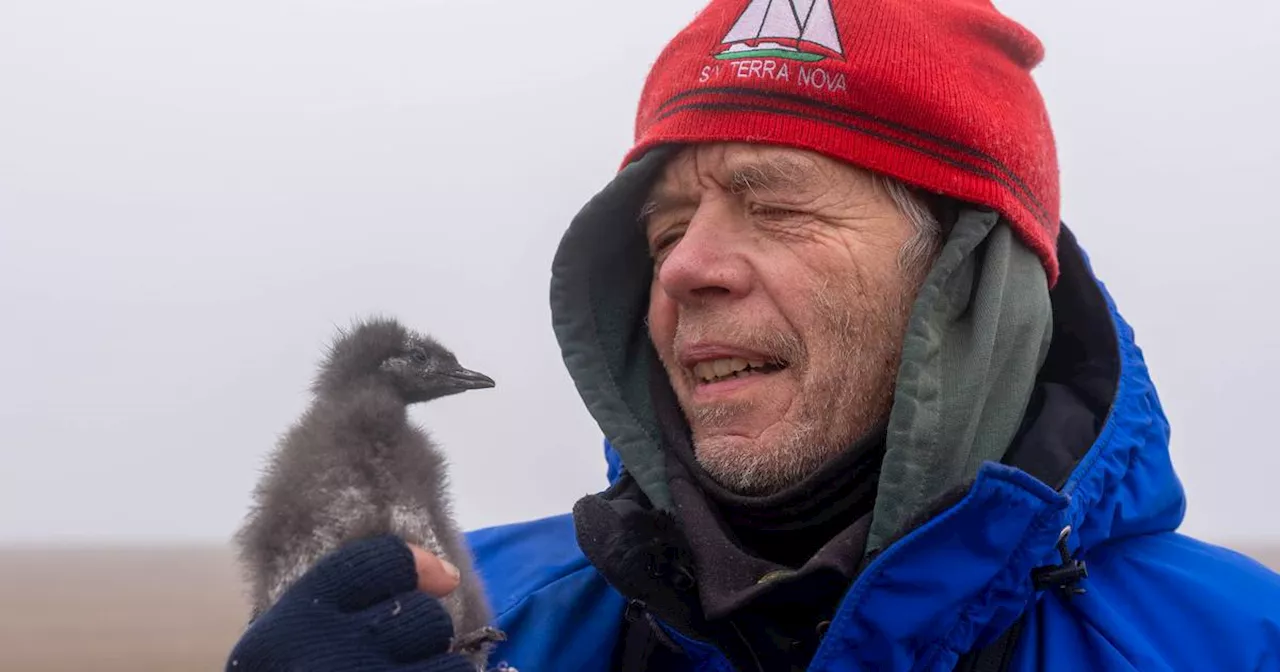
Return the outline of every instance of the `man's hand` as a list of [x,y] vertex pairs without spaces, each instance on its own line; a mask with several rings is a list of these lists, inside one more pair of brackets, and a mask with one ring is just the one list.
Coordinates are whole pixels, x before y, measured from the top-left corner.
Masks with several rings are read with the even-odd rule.
[[462,655],[447,653],[454,633],[452,621],[438,599],[458,588],[458,571],[429,552],[390,536],[354,542],[321,560],[249,627],[231,652],[226,669],[230,672],[281,672],[289,670],[396,672],[470,672],[474,669]]

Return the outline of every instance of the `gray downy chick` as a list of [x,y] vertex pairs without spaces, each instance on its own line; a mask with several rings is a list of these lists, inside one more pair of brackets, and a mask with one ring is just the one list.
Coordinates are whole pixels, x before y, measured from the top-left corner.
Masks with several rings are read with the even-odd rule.
[[443,455],[425,432],[408,421],[407,406],[470,390],[495,386],[492,378],[460,366],[454,354],[432,338],[406,329],[393,319],[375,318],[340,331],[311,387],[315,399],[300,419],[280,438],[254,493],[254,503],[235,539],[249,583],[254,615],[264,612],[321,557],[353,540],[390,533],[423,547],[460,568],[461,586],[441,602],[453,618],[456,634],[452,650],[466,654],[482,670],[493,644],[504,636],[490,625],[491,616],[483,586],[473,567],[471,553],[453,519]]

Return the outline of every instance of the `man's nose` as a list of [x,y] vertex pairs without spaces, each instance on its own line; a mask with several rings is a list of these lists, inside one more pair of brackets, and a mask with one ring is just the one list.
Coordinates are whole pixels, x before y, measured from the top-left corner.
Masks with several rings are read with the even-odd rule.
[[719,297],[731,297],[744,295],[750,287],[750,267],[743,253],[745,231],[735,219],[727,204],[713,202],[702,204],[694,214],[681,238],[671,248],[659,268],[657,279],[662,290],[675,300],[682,303],[702,302]]

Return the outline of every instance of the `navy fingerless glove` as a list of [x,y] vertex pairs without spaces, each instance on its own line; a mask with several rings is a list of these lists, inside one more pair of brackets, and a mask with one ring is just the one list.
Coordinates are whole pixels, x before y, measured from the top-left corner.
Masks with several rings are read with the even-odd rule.
[[408,547],[398,538],[387,536],[352,543],[321,560],[250,626],[230,653],[226,672],[473,672],[475,668],[461,655],[447,653],[454,631],[451,618],[437,599],[418,590],[414,559]]

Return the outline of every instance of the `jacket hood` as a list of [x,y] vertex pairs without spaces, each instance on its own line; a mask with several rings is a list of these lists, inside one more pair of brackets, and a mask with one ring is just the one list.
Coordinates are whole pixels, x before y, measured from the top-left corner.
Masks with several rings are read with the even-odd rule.
[[587,408],[630,473],[657,508],[668,511],[672,506],[660,446],[660,433],[650,399],[650,378],[656,356],[644,327],[652,267],[639,214],[649,187],[675,149],[662,146],[630,164],[580,210],[564,235],[553,261],[550,297],[553,327],[567,368]]

